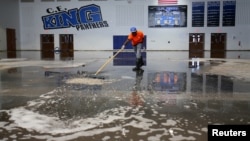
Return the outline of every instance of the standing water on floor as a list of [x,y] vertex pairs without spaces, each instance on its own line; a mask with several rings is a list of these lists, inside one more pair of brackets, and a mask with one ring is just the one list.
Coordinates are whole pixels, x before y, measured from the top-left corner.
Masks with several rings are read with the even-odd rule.
[[0,116],[0,140],[21,140],[75,141],[186,141],[188,140],[207,141],[207,126],[210,124],[250,124],[250,97],[248,93],[250,82],[228,76],[191,72],[192,73],[147,69],[133,72],[130,67],[122,67],[123,70],[115,69],[108,70],[115,75],[108,75],[103,79],[87,77],[82,67],[76,67],[72,69],[65,69],[49,70],[39,67],[31,67],[27,66],[0,70],[1,75]]

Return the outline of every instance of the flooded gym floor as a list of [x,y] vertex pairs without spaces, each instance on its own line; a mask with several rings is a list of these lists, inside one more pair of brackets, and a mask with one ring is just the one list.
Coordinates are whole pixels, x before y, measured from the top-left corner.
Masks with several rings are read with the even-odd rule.
[[[250,124],[250,57],[250,52],[226,52],[226,58],[214,58],[206,57],[196,59],[197,65],[192,67],[192,60],[188,56],[188,52],[180,51],[148,51],[144,57],[145,64],[140,71],[132,71],[134,60],[132,56],[124,54],[119,56],[112,61],[94,79],[93,75],[114,53],[107,51],[79,51],[74,53],[74,58],[61,60],[56,53],[54,60],[40,60],[40,52],[22,51],[17,58],[0,58],[0,140],[7,141],[77,141],[207,141],[207,126],[211,124]],[[204,56],[209,56],[211,52],[206,52]]]

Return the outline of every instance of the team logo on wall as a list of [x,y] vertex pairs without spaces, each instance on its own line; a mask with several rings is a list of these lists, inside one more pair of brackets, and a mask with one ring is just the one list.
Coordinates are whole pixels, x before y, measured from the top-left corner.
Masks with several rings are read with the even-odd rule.
[[79,8],[69,9],[70,10],[64,9],[60,6],[56,7],[56,11],[51,8],[46,9],[48,14],[50,15],[42,16],[42,18],[44,29],[57,29],[74,27],[78,30],[87,30],[92,29],[109,27],[108,22],[102,19],[101,9],[100,6],[93,4],[85,6]]

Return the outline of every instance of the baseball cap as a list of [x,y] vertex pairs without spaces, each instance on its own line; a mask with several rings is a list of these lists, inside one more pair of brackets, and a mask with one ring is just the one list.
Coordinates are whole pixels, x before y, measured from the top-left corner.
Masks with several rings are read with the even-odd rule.
[[131,27],[130,30],[132,32],[136,32],[137,31],[136,27]]

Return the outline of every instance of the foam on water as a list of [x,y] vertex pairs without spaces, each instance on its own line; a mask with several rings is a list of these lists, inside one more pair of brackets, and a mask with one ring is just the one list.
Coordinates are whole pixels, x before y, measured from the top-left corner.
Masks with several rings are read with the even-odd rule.
[[66,82],[64,83],[71,84],[79,84],[94,85],[100,85],[104,84],[104,80],[91,78],[74,78],[66,80]]
[[[49,140],[70,140],[76,138],[80,136],[92,136],[100,134],[107,132],[112,132],[119,131],[126,135],[126,132],[130,132],[125,130],[126,127],[133,127],[151,131],[152,132],[156,130],[160,130],[161,129],[150,129],[151,126],[156,125],[156,122],[152,120],[144,118],[140,116],[133,115],[129,117],[125,117],[125,113],[131,108],[129,107],[123,107],[107,110],[101,113],[93,118],[88,118],[69,121],[63,121],[56,117],[52,117],[44,115],[39,114],[39,113],[28,110],[23,107],[12,109],[8,112],[11,115],[10,120],[14,121],[14,122],[17,127],[21,127],[26,129],[30,131],[36,131],[42,133],[49,133],[53,135],[60,134],[70,133],[72,134],[61,137],[52,137],[51,135]],[[123,125],[119,125],[114,127],[104,128],[99,128],[104,124],[108,124],[118,120],[123,121],[128,119],[134,119],[129,122]],[[48,135],[44,136],[43,135],[35,138],[44,139],[48,139]],[[115,114],[110,115],[111,111]],[[149,132],[145,132],[146,135]],[[162,130],[166,130],[162,128]],[[143,134],[138,135],[144,135]]]
[[[89,118],[70,121],[64,121],[60,120],[58,117],[52,117],[44,115],[39,114],[39,113],[28,110],[24,107],[20,107],[20,108],[11,109],[9,112],[10,116],[11,114],[10,120],[11,120],[15,121],[16,125],[23,128],[27,129],[31,131],[33,130],[37,131],[41,133],[48,133],[57,134],[66,133],[70,133],[87,130],[93,128],[100,126],[102,124],[106,124],[118,119],[122,119],[121,118],[124,113],[124,112],[119,113],[119,115],[115,116],[115,115],[107,117],[106,114],[110,111],[106,111],[98,115],[97,117],[93,118]],[[120,108],[119,111],[124,110],[124,108]]]
[[136,78],[129,76],[121,76],[122,79],[130,79],[134,80]]
[[[107,133],[120,133],[115,137],[111,137],[107,135],[101,138],[103,141],[108,140],[112,138],[119,138],[119,136],[123,136],[125,138],[134,131],[129,129],[139,129],[137,135],[139,137],[143,137],[148,135],[147,140],[153,140],[151,141],[160,140],[164,136],[171,136],[170,140],[174,141],[177,140],[195,140],[195,137],[190,135],[200,135],[198,131],[189,130],[188,132],[190,136],[182,135],[185,131],[184,129],[176,127],[181,125],[179,119],[168,119],[168,114],[163,114],[157,111],[157,105],[151,105],[152,114],[151,117],[159,117],[157,118],[147,118],[145,110],[149,110],[148,107],[143,110],[142,106],[137,107],[125,106],[116,106],[103,111],[99,112],[94,115],[90,117],[75,117],[67,119],[61,119],[55,114],[47,114],[41,113],[37,110],[40,106],[45,104],[49,100],[56,102],[52,99],[59,93],[55,90],[48,93],[41,95],[39,99],[33,100],[28,102],[26,106],[15,108],[9,110],[5,110],[8,114],[10,116],[9,120],[14,122],[9,123],[0,121],[0,126],[9,131],[19,128],[23,128],[30,132],[34,131],[42,134],[38,135],[32,135],[33,138],[50,141],[73,140],[80,137],[90,137],[99,135]],[[160,123],[157,120],[161,119],[166,119]],[[14,134],[12,134],[13,139],[18,137]],[[185,124],[188,124],[189,120],[185,120]],[[21,139],[27,138],[29,137],[25,136]],[[205,127],[201,130],[206,130]],[[158,134],[159,131],[162,134]]]

